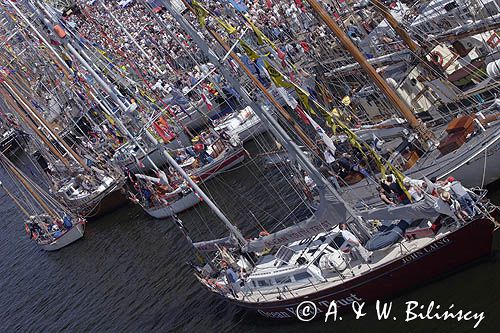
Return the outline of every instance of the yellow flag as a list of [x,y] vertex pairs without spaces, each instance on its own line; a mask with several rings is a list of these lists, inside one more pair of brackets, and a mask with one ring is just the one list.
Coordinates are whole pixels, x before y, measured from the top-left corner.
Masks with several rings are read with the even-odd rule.
[[400,171],[387,161],[387,166],[388,168],[395,177],[397,183],[403,191],[409,200],[412,201],[412,197],[411,195],[406,188],[403,183],[403,181],[405,177]]
[[230,24],[223,20],[217,17],[216,18],[217,22],[225,29],[228,34],[232,34],[238,30]]
[[310,93],[309,95],[309,93],[298,86],[294,84],[295,90],[300,100],[304,106],[312,115],[316,115],[316,113],[312,108],[310,105],[309,100]]
[[241,39],[239,41],[241,46],[245,52],[250,58],[253,62],[254,61],[259,58],[259,55],[247,44]]
[[265,67],[270,76],[273,83],[278,87],[290,88],[295,86],[293,84],[286,81],[285,80],[284,76],[271,65],[268,61],[264,60]]
[[331,115],[335,117],[339,117],[341,116],[340,112],[337,108],[333,108],[330,113]]
[[206,17],[208,16],[208,12],[198,1],[194,0],[192,2],[192,6],[196,14],[199,23],[202,28],[205,28],[206,22]]
[[106,113],[104,113],[105,117],[108,121],[110,124],[114,126],[115,125],[115,121],[114,120],[111,116]]
[[349,96],[345,96],[342,100],[342,104],[346,105],[344,106],[349,106],[351,103],[350,97]]
[[254,32],[256,36],[258,45],[262,45],[265,43],[264,42],[271,46],[274,49],[276,49],[276,47],[274,43],[253,23],[247,15],[244,16]]

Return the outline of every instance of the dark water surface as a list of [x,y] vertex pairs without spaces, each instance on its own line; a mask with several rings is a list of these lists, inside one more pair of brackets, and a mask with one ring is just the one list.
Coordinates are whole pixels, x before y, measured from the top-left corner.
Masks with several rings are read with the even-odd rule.
[[[164,332],[319,332],[326,331],[349,332],[472,332],[473,322],[464,322],[431,320],[404,322],[405,301],[416,300],[426,305],[433,300],[445,309],[455,303],[455,308],[485,313],[486,318],[475,332],[497,332],[500,325],[500,263],[493,258],[463,270],[444,279],[422,287],[393,299],[393,312],[398,320],[378,321],[374,316],[374,305],[365,306],[369,315],[358,320],[352,315],[346,315],[341,322],[275,323],[240,310],[213,296],[200,285],[185,262],[194,259],[191,250],[181,233],[170,220],[156,220],[147,216],[139,207],[129,206],[88,225],[85,237],[71,246],[54,253],[43,252],[28,240],[24,232],[21,214],[2,192],[0,196],[0,256],[0,332],[143,332],[147,331]],[[277,172],[265,175],[276,185],[271,186],[257,180],[264,173],[251,164],[226,174],[210,183],[208,189],[231,219],[247,234],[249,230],[255,230],[255,219],[248,210],[260,221],[273,221],[286,215],[289,210],[284,206],[297,204],[298,200],[283,181],[283,176]],[[208,209],[203,205],[180,216],[196,241],[224,235],[223,229]],[[497,188],[492,188],[492,197],[498,204],[500,193]],[[497,232],[493,250],[498,253],[500,240]],[[0,179],[9,185],[4,170],[0,168]],[[278,200],[277,192],[284,199]],[[470,246],[475,246],[472,238]]]

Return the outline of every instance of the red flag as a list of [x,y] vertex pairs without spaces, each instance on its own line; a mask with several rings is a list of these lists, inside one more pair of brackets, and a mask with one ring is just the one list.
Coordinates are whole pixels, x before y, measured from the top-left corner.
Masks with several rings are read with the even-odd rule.
[[304,111],[300,106],[301,105],[297,105],[297,107],[295,109],[299,116],[306,124],[310,125],[310,122],[307,116]]
[[310,48],[307,42],[303,41],[301,41],[300,44],[306,53],[310,50]]
[[170,141],[170,137],[166,135],[165,131],[163,130],[157,122],[153,122],[153,126],[156,132],[162,139],[165,143],[169,142]]

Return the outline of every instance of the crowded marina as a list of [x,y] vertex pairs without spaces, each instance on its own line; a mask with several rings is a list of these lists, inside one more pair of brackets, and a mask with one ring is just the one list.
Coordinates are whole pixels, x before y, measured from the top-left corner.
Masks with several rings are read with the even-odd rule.
[[[0,2],[0,163],[2,170],[0,194],[22,217],[14,222],[36,248],[68,256],[73,246],[96,235],[85,234],[87,224],[98,224],[121,209],[141,208],[141,218],[174,226],[170,230],[190,248],[189,277],[197,281],[199,292],[260,316],[262,320],[301,320],[300,303],[313,302],[321,314],[328,311],[330,302],[347,299],[372,302],[402,294],[492,255],[499,210],[487,193],[500,179],[500,46],[498,1],[478,0],[433,1],[296,0],[214,1],[192,0],[6,0]],[[275,206],[258,206],[238,184],[251,183]],[[230,174],[239,176],[231,185],[226,178]],[[214,194],[214,188],[224,193],[223,199]],[[240,222],[248,214],[252,223]]]

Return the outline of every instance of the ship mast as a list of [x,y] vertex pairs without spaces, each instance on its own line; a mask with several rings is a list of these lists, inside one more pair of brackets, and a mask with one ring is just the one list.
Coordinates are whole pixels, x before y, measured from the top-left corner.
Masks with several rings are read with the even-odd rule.
[[[212,201],[187,174],[169,154],[166,150],[164,153],[170,163],[190,185],[197,194],[199,194],[212,209],[217,216],[224,222],[233,235],[237,238],[241,245],[247,244],[245,239],[237,227],[232,224],[229,220]],[[73,56],[87,69],[98,83],[112,98],[115,103],[119,106],[121,110],[125,112],[127,108],[105,81],[102,79],[92,67],[70,43],[67,39],[60,39]],[[155,169],[159,170],[155,163],[151,159],[147,153],[143,149],[132,134],[128,130],[118,118],[117,123],[119,126],[140,149]],[[50,15],[42,8],[43,12],[50,17]],[[49,21],[44,17],[45,25]]]
[[26,124],[45,144],[49,149],[67,168],[71,168],[69,161],[59,152],[47,138],[32,121],[31,119],[27,117],[24,113],[19,107],[17,102],[11,97],[7,91],[3,94],[5,100],[12,109],[12,110],[16,112],[22,120],[24,124]]
[[398,21],[394,17],[386,6],[378,0],[370,0],[375,7],[377,7],[389,24],[396,32],[399,35],[410,50],[415,53],[415,52],[419,51],[420,47],[400,25]]
[[[349,213],[353,218],[360,230],[365,236],[369,235],[368,231],[353,209],[351,208],[329,182],[325,180],[319,172],[281,126],[270,114],[262,109],[261,105],[251,98],[247,92],[241,85],[239,81],[222,66],[215,54],[209,47],[207,41],[200,37],[198,33],[173,7],[170,0],[163,0],[166,9],[180,25],[193,39],[193,40],[206,55],[213,64],[218,67],[225,79],[231,84],[244,100],[266,124],[271,131],[281,142],[285,146],[291,157],[296,159],[300,164],[310,175],[316,184],[321,196],[324,196],[327,189],[332,193],[339,202],[343,203]],[[259,88],[270,101],[274,101],[279,105],[272,96],[243,63],[240,59],[215,31],[207,27],[207,29],[210,33],[239,65],[239,66],[246,74]],[[194,9],[184,0],[184,4],[194,13]]]
[[32,108],[30,104],[19,90],[12,84],[10,84],[6,81],[4,82],[5,86],[9,89],[12,95],[20,102],[31,117],[38,122],[49,132],[51,136],[61,144],[66,152],[78,163],[81,165],[84,170],[88,171],[89,169],[85,162],[83,160],[56,132],[49,123],[34,110]]
[[[292,125],[294,131],[309,148],[313,151],[317,151],[317,148],[311,139],[306,135],[302,129],[295,121],[292,117],[284,108],[264,86],[248,69],[232,51],[230,54],[233,59],[238,62],[239,67],[244,70],[253,83],[260,89],[269,101],[270,101],[283,117],[285,119]],[[170,1],[163,1],[166,6],[167,10],[175,17],[174,13],[171,11],[176,11],[172,6]],[[184,4],[191,12],[195,13],[194,9],[184,0],[182,0]],[[216,37],[213,31],[207,28],[214,38],[216,38],[220,43],[222,39]],[[227,52],[232,49],[221,44]],[[182,27],[186,24],[180,21],[176,19]],[[191,34],[190,34],[193,40],[199,39]],[[200,43],[196,42],[200,47],[200,44],[205,42],[201,40],[200,39]],[[210,57],[211,53],[210,51],[207,55]],[[221,72],[224,73],[224,72],[221,67]],[[235,80],[227,80],[231,82]],[[189,28],[185,30],[190,30]]]
[[53,209],[49,207],[39,195],[32,187],[30,183],[26,180],[17,168],[4,156],[3,153],[0,156],[4,161],[6,166],[9,168],[12,173],[21,183],[38,203],[47,214],[55,218],[59,215],[53,210]]
[[424,146],[428,146],[427,140],[433,140],[434,136],[433,133],[427,129],[423,123],[418,119],[407,105],[386,82],[383,78],[366,59],[360,51],[326,11],[316,0],[308,0],[308,1],[312,8],[326,24],[347,50],[365,71],[384,94],[408,121],[410,125],[419,135],[421,142]]

